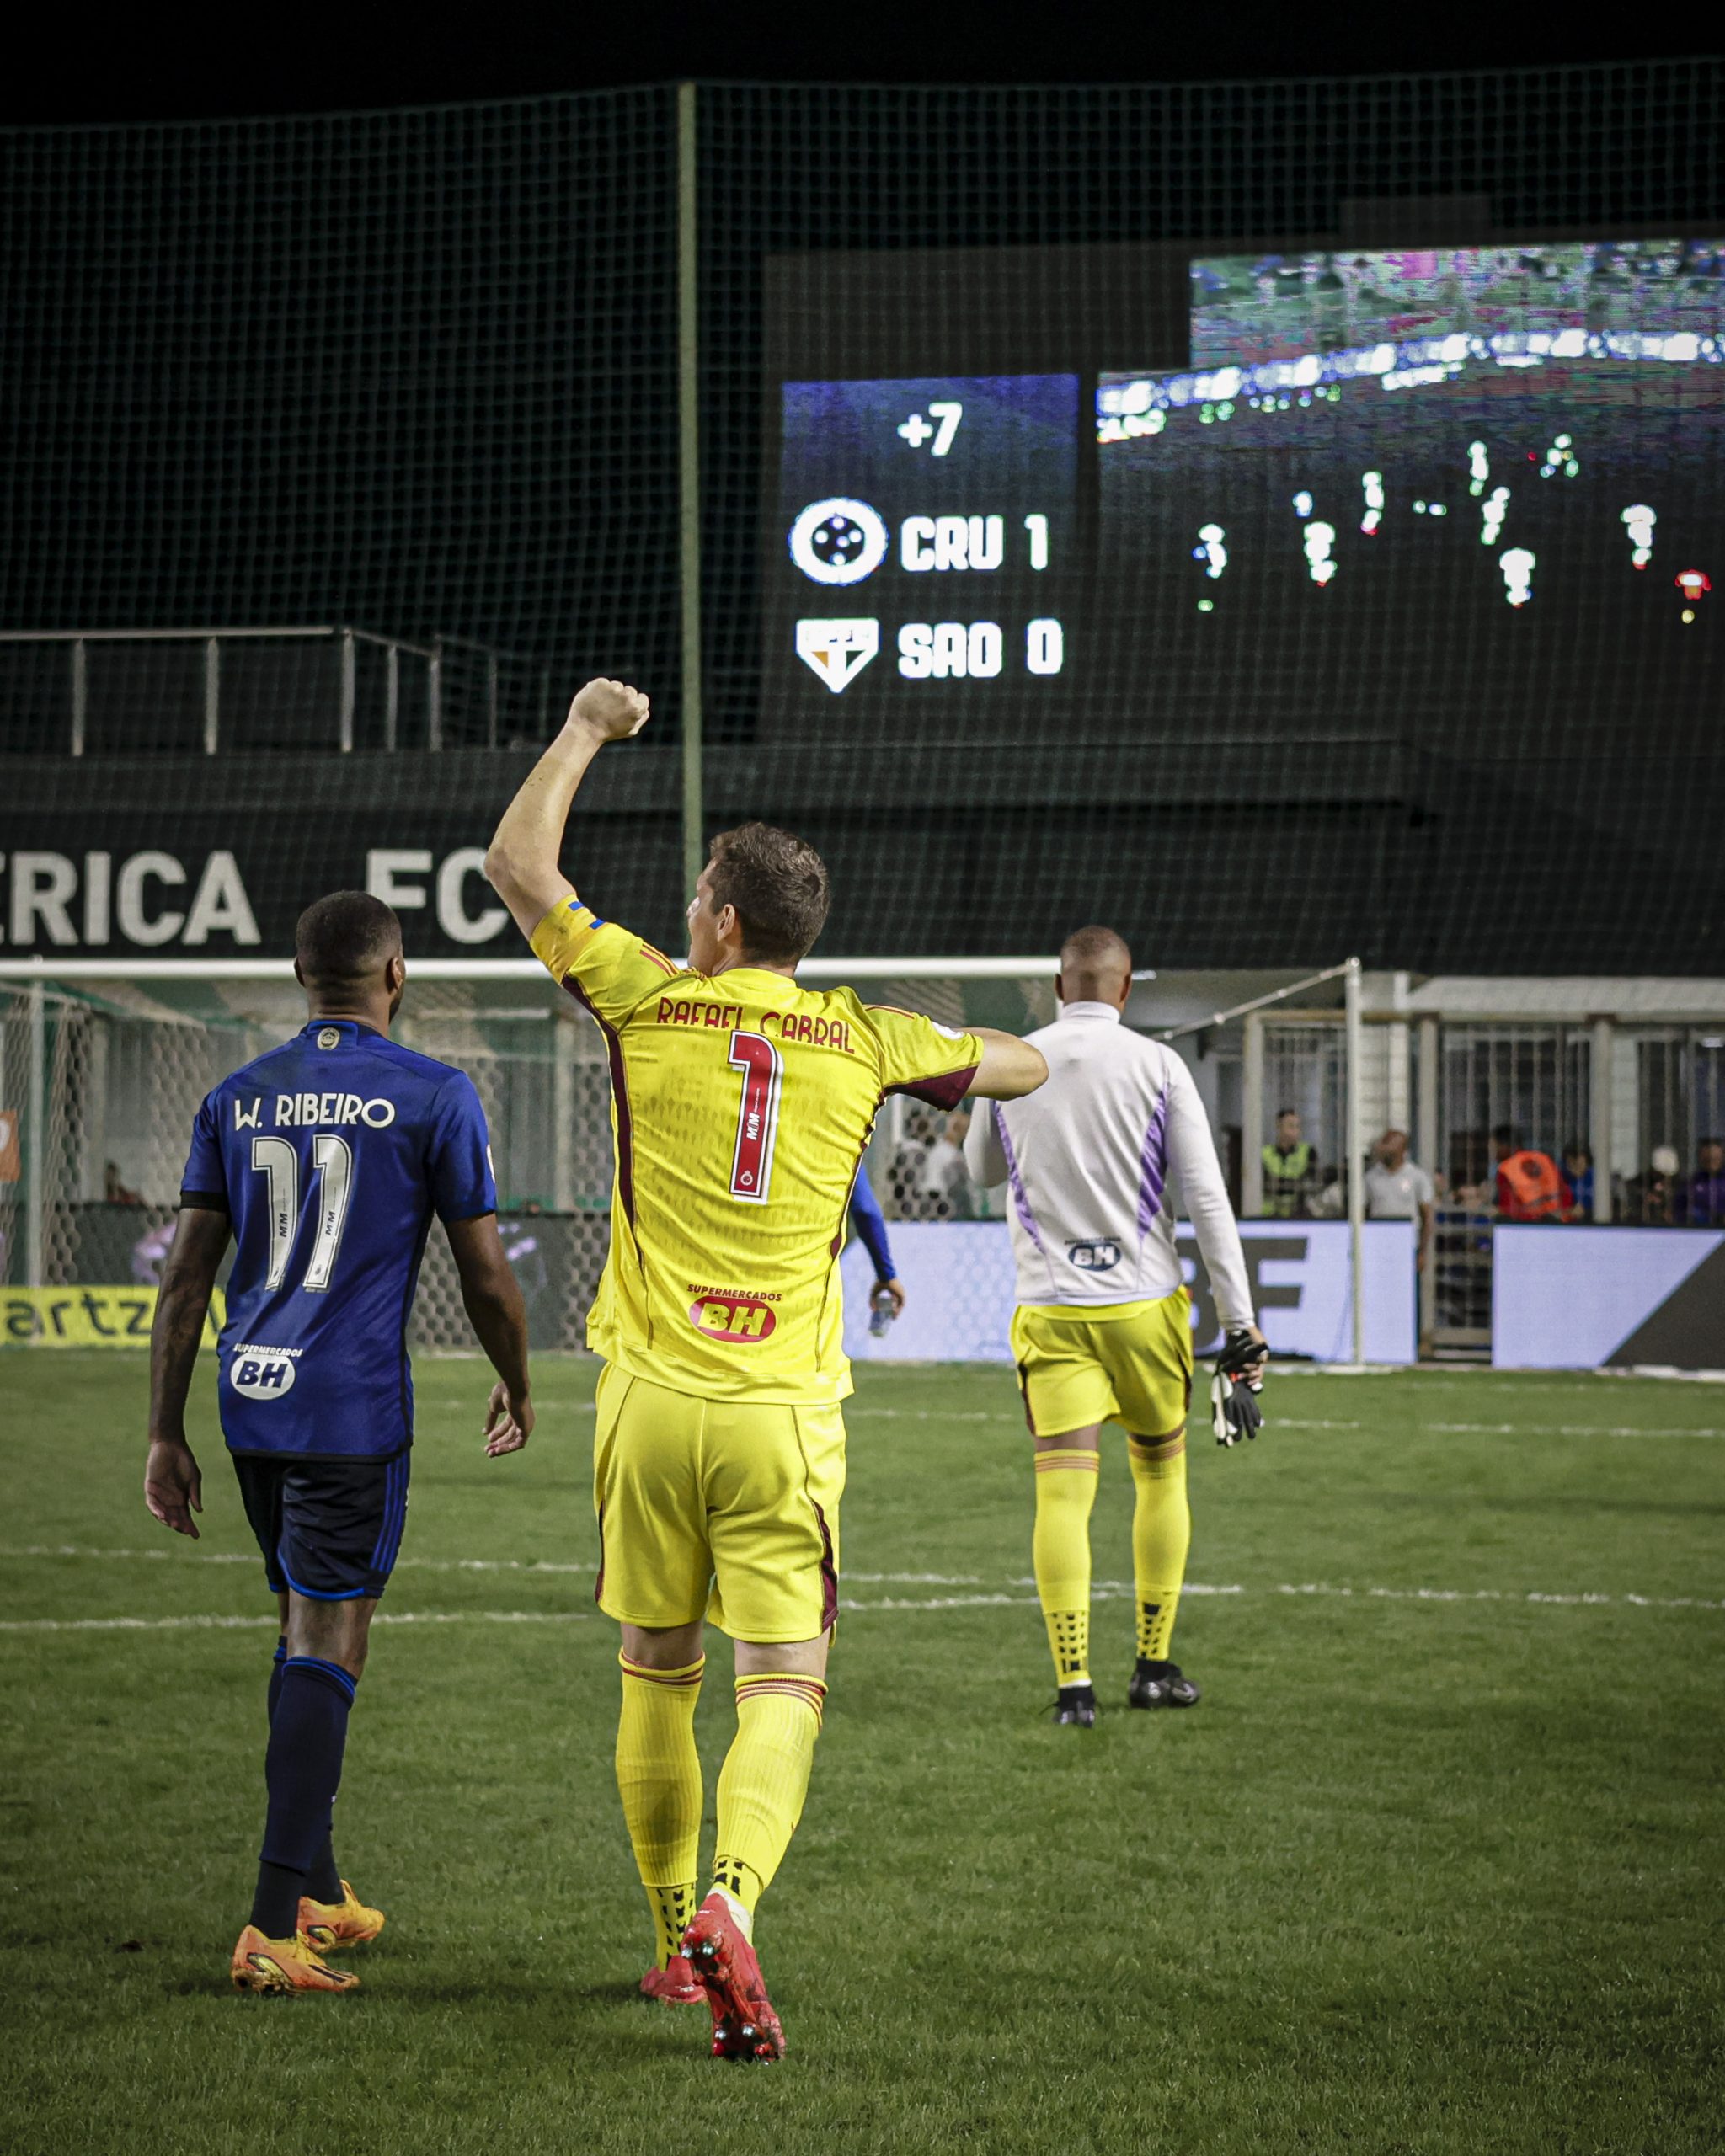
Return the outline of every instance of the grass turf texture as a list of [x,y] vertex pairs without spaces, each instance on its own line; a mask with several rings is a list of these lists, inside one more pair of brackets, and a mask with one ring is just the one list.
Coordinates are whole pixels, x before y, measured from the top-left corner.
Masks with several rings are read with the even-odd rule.
[[[144,1366],[131,1354],[63,1352],[3,1358],[4,1870],[1,2098],[13,2149],[227,2151],[263,2137],[371,2156],[489,2151],[807,2150],[1556,2152],[1717,2149],[1720,2100],[1721,1500],[1725,1394],[1682,1384],[1429,1374],[1276,1380],[1264,1439],[1234,1454],[1194,1443],[1194,1582],[1242,1592],[1188,1596],[1175,1651],[1206,1692],[1192,1713],[1128,1714],[1130,1600],[1097,1601],[1094,1659],[1106,1712],[1088,1734],[1039,1717],[1052,1688],[1028,1572],[1030,1449],[1003,1372],[866,1370],[852,1411],[843,1621],[809,1812],[758,1929],[792,2052],[774,2071],[708,2063],[704,2014],[638,2000],[649,1931],[611,1784],[616,1637],[591,1609],[590,1364],[542,1366],[539,1435],[521,1459],[481,1458],[482,1365],[425,1361],[406,1552],[382,1610],[467,1620],[381,1625],[355,1717],[336,1840],[343,1867],[391,1919],[355,1999],[243,2000],[225,1981],[261,1828],[264,1697],[274,1629],[19,1630],[41,1619],[269,1616],[250,1548],[201,1364],[192,1426],[207,1479],[203,1541],[173,1543],[139,1498]],[[1099,1582],[1129,1579],[1130,1484],[1120,1440],[1107,1444],[1094,1531]],[[709,1806],[731,1719],[725,1644],[716,1636],[700,1727]]]

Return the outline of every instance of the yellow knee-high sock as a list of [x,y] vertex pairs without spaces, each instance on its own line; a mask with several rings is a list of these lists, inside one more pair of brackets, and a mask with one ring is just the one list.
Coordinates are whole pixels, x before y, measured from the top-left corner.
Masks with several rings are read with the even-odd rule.
[[617,1779],[626,1823],[654,1922],[656,1962],[661,1969],[681,1948],[681,1934],[694,1914],[703,1782],[692,1726],[705,1659],[672,1671],[649,1668],[620,1655],[623,1689],[616,1750]]
[[1050,1449],[1035,1454],[1036,1507],[1033,1540],[1033,1568],[1059,1686],[1091,1683],[1088,1657],[1092,1568],[1089,1522],[1097,1486],[1100,1454],[1094,1449]]
[[1169,1660],[1172,1632],[1186,1567],[1191,1532],[1184,1429],[1156,1438],[1129,1438],[1129,1460],[1136,1492],[1133,1530],[1135,1586],[1137,1612],[1137,1657],[1151,1661]]
[[766,1673],[736,1679],[738,1732],[723,1765],[718,1785],[718,1827],[713,1881],[750,1915],[782,1859],[802,1812],[827,1689],[822,1680],[788,1673]]

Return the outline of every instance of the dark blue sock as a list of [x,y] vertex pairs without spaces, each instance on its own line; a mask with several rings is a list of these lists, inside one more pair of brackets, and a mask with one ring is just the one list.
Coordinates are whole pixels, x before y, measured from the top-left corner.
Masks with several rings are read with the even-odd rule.
[[[303,1891],[313,1898],[327,1904],[339,1904],[344,1897],[339,1873],[333,1852],[333,1818],[326,1828],[322,1847],[311,1865]],[[278,1637],[268,1692],[268,1716],[272,1724],[281,1689],[282,1672],[288,1656],[286,1633]]]
[[340,1779],[349,1712],[355,1692],[355,1679],[338,1664],[315,1657],[289,1657],[283,1662],[266,1756],[268,1813],[251,1922],[270,1938],[291,1938],[296,1929],[299,1897],[307,1890],[307,1876],[328,1837],[331,1811]]

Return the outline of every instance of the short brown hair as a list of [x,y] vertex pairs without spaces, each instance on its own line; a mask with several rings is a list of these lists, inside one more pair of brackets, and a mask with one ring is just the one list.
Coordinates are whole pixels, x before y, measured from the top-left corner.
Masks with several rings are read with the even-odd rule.
[[755,820],[717,835],[711,843],[709,867],[714,905],[731,905],[739,917],[746,956],[777,963],[798,962],[814,945],[825,923],[830,903],[830,881],[825,866],[812,845],[788,832]]

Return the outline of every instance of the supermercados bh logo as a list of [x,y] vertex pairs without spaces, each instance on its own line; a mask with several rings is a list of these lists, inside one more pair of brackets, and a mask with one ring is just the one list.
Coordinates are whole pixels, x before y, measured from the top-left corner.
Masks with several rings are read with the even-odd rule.
[[1121,1261],[1122,1251],[1120,1244],[1111,1237],[1071,1242],[1068,1246],[1068,1257],[1076,1269],[1097,1272],[1109,1271]]
[[707,1337],[732,1344],[755,1344],[767,1339],[776,1328],[776,1315],[772,1306],[777,1295],[756,1295],[737,1290],[692,1284],[690,1291],[696,1299],[688,1310],[692,1324]]
[[261,1401],[277,1400],[291,1390],[295,1380],[294,1364],[302,1350],[281,1348],[254,1343],[244,1343],[233,1349],[227,1364],[230,1386],[243,1397]]

